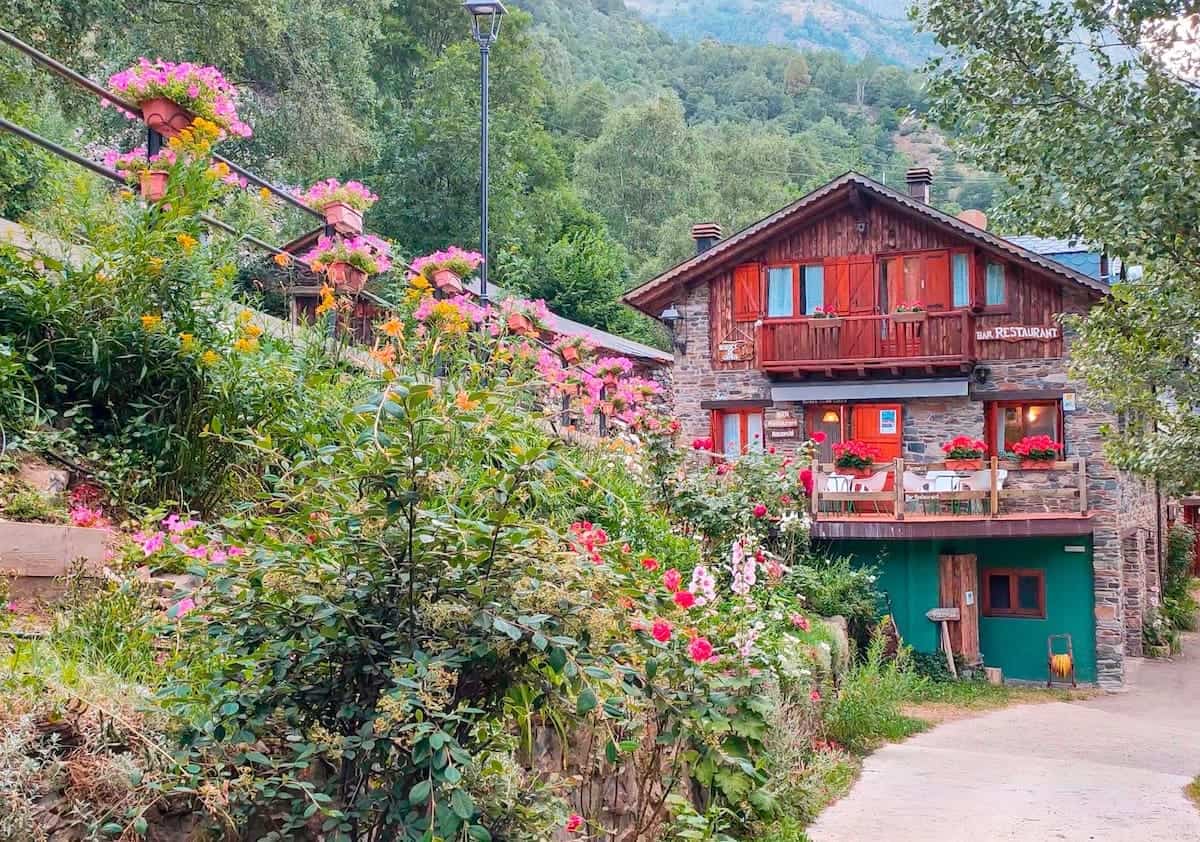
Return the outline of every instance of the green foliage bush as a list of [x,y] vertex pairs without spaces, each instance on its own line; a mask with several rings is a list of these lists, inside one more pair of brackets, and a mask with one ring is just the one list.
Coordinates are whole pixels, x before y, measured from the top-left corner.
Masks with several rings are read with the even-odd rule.
[[802,594],[809,608],[821,617],[840,615],[846,617],[852,640],[866,640],[870,629],[878,618],[881,595],[876,586],[877,572],[873,566],[856,566],[849,556],[835,556],[819,552],[806,554],[799,558],[794,570],[793,577],[798,593]]
[[1192,593],[1194,582],[1192,571],[1195,549],[1195,530],[1183,523],[1177,523],[1169,530],[1166,551],[1166,572],[1163,583],[1161,604],[1158,613],[1173,630],[1194,631],[1197,627],[1197,617],[1200,607]]
[[853,666],[830,702],[825,717],[826,730],[830,738],[840,744],[856,751],[868,750],[881,741],[899,739],[921,729],[923,724],[901,713],[901,704],[912,696],[924,681],[908,668],[909,652],[904,648],[892,659],[885,658],[886,637],[877,630],[870,643],[861,662]]

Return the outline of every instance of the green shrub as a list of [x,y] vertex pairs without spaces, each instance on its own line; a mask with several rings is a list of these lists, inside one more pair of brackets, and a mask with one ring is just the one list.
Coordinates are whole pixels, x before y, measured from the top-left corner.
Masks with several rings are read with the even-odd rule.
[[885,658],[886,636],[878,631],[873,636],[862,661],[852,667],[826,708],[825,727],[829,738],[855,751],[868,750],[882,740],[898,739],[920,730],[924,725],[918,721],[902,714],[901,705],[918,691],[924,681],[909,669],[909,651],[902,648],[897,656],[889,660]]
[[1200,606],[1192,594],[1194,580],[1192,574],[1196,535],[1195,530],[1183,523],[1176,523],[1168,534],[1166,558],[1166,570],[1162,590],[1162,601],[1159,611],[1163,621],[1175,630],[1192,631],[1197,628],[1197,616]]
[[877,570],[870,566],[856,566],[848,555],[839,557],[815,553],[804,555],[794,567],[791,579],[797,592],[802,595],[809,609],[820,616],[840,615],[846,618],[852,640],[865,641],[869,636],[869,631],[878,618],[882,596],[876,587]]

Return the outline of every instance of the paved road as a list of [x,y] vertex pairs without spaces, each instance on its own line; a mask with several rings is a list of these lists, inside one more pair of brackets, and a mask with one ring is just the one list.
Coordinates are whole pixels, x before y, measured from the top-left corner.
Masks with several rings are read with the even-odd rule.
[[1024,705],[947,723],[899,744],[887,746],[866,759],[861,779],[847,796],[824,812],[808,831],[813,842],[992,842],[998,840],[1091,842],[1180,842],[1200,839],[1200,811],[1181,792],[1200,771],[1200,639],[1193,635],[1185,643],[1185,656],[1172,662],[1136,661],[1128,667],[1128,691],[1077,702]]

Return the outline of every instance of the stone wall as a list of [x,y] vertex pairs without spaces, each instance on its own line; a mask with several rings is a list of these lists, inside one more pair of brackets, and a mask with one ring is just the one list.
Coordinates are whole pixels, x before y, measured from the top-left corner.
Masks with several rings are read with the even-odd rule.
[[[1093,517],[1093,557],[1098,681],[1102,686],[1118,686],[1123,680],[1125,655],[1141,655],[1141,629],[1146,609],[1159,600],[1159,563],[1165,515],[1153,485],[1117,471],[1104,459],[1102,427],[1117,425],[1115,414],[1069,375],[1065,359],[988,360],[985,382],[972,384],[970,397],[911,399],[903,401],[903,456],[912,461],[935,461],[943,457],[939,445],[956,435],[984,436],[983,401],[1008,397],[1023,391],[1075,392],[1076,410],[1063,415],[1067,456],[1086,458],[1088,501]],[[673,373],[675,407],[683,426],[683,441],[711,435],[710,410],[701,406],[704,401],[769,399],[771,381],[749,363],[741,370],[713,371],[707,286],[693,286],[681,307],[686,320],[687,354],[678,356]],[[800,420],[800,439],[767,440],[783,453],[793,448],[804,436],[803,404],[773,404],[773,412],[790,412]],[[1074,483],[1074,478],[1061,473],[1041,478],[1029,472],[1013,477],[1013,484]],[[1067,312],[1083,312],[1089,304],[1082,294],[1064,292]],[[1034,498],[1028,508],[1043,512],[1048,504]],[[1067,355],[1075,336],[1066,330],[1063,342]],[[1065,500],[1064,508],[1073,509],[1074,500]]]

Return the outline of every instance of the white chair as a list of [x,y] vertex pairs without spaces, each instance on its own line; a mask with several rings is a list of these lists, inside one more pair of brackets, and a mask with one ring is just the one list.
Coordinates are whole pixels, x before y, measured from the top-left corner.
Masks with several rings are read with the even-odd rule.
[[903,475],[903,488],[905,493],[921,494],[930,493],[932,488],[928,478],[911,471],[905,471]]
[[883,490],[890,472],[886,470],[876,472],[868,477],[854,479],[852,489],[856,492],[878,492]]
[[[991,491],[991,470],[980,470],[972,472],[963,478],[961,483],[963,490]],[[999,469],[996,474],[997,480],[997,490],[1002,490],[1008,471],[1004,469]]]

